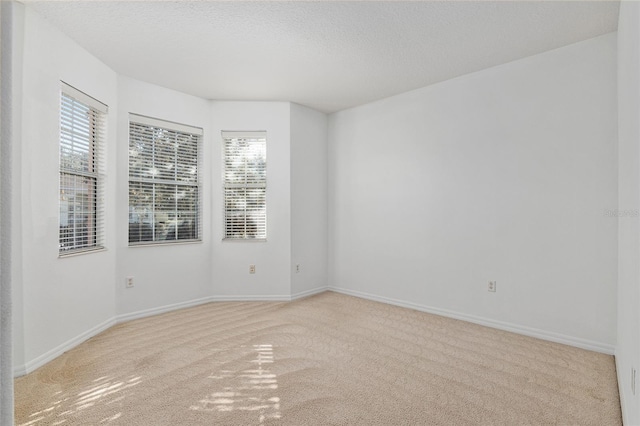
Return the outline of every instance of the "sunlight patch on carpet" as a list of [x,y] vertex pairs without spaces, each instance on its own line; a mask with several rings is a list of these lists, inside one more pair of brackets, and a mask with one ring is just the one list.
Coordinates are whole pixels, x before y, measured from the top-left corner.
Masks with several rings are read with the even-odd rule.
[[[107,405],[117,400],[121,400],[125,397],[122,392],[139,384],[143,381],[140,376],[130,376],[129,378],[121,380],[115,380],[111,377],[103,376],[92,381],[92,384],[75,395],[59,392],[53,393],[53,400],[47,408],[31,414],[28,422],[22,423],[18,426],[30,426],[43,424],[54,426],[65,425],[78,412],[94,406],[99,403]],[[117,420],[123,413],[117,413],[104,419],[100,423],[108,423]],[[65,406],[74,408],[57,413],[60,408]]]
[[191,410],[204,411],[229,412],[234,410],[256,412],[259,422],[263,423],[268,419],[281,419],[280,406],[280,399],[276,394],[278,387],[276,374],[271,372],[268,366],[274,362],[274,352],[271,344],[252,345],[255,358],[250,360],[251,367],[240,371],[223,370],[218,374],[212,374],[209,378],[216,380],[233,380],[234,386],[226,386],[199,401],[197,405],[191,406]]

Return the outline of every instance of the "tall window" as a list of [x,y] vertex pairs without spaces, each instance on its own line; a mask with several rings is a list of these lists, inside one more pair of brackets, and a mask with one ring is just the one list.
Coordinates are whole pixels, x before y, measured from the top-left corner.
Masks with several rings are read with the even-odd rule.
[[266,132],[223,132],[224,150],[224,203],[225,223],[224,238],[239,240],[265,240],[267,235],[266,204]]
[[107,106],[69,85],[62,83],[60,125],[60,190],[59,213],[59,253],[62,255],[104,248],[104,221],[102,159],[102,146],[104,142],[105,121]]
[[129,244],[134,245],[191,241],[201,240],[200,185],[200,166],[202,129],[134,114],[130,114],[129,137]]

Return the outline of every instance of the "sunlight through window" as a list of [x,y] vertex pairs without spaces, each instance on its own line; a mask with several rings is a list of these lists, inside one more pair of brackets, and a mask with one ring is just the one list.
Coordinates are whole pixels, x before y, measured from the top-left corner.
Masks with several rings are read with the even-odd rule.
[[[18,426],[49,425],[55,426],[69,424],[74,422],[73,416],[79,411],[90,408],[98,403],[108,405],[126,398],[124,391],[137,385],[143,382],[141,376],[132,376],[118,380],[114,380],[110,377],[104,376],[94,380],[92,384],[84,390],[75,395],[59,393],[55,395],[56,399],[49,408],[31,414],[31,420]],[[102,420],[100,423],[105,424],[115,421],[122,416],[121,411]],[[63,406],[75,407],[72,409],[57,413],[54,412]]]
[[269,370],[269,364],[274,363],[274,356],[272,344],[252,345],[252,350],[256,357],[248,362],[252,365],[241,371],[222,370],[219,375],[211,375],[210,378],[216,380],[232,380],[236,386],[226,386],[222,389],[209,395],[206,399],[200,400],[198,404],[191,407],[192,410],[205,411],[230,412],[235,410],[256,412],[258,422],[263,423],[268,419],[277,419],[281,418],[280,409],[280,399],[275,393],[278,388],[276,375]]

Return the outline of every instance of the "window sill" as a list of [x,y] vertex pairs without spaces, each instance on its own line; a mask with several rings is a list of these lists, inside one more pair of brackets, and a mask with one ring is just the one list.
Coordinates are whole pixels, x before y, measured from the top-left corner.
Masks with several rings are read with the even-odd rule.
[[144,242],[132,244],[128,244],[129,248],[152,247],[173,246],[179,245],[202,244],[204,240],[187,240],[181,241],[177,241],[167,242]]
[[108,250],[104,247],[95,247],[97,248],[84,249],[80,249],[67,252],[59,252],[58,257],[60,259],[73,257],[90,254],[100,252],[104,252]]
[[223,237],[222,242],[259,242],[266,243],[268,239],[264,238],[260,239],[256,238],[249,239],[249,238],[244,239],[242,238],[224,238]]

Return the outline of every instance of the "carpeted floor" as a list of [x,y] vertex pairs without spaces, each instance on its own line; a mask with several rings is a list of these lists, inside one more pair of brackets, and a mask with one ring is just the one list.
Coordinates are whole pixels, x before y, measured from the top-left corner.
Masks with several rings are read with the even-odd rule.
[[620,425],[621,417],[613,357],[415,311],[330,292],[293,302],[218,302],[121,324],[95,337],[34,372],[15,381],[16,425],[258,425],[262,424],[305,425]]

